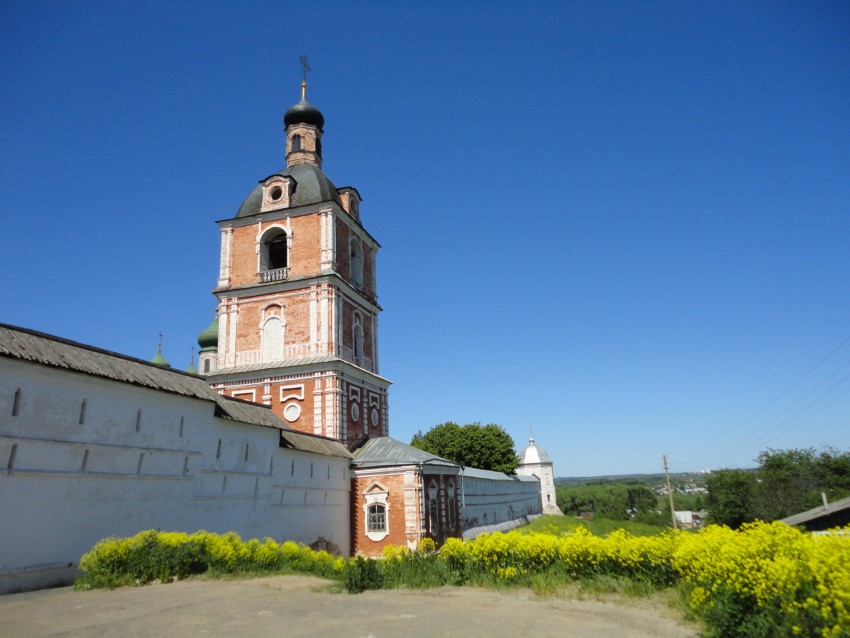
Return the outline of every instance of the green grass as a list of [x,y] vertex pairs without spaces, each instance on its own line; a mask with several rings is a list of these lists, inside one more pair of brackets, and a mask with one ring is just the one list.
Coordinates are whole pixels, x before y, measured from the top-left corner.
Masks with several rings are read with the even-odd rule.
[[627,520],[615,520],[600,518],[585,520],[570,516],[550,516],[546,515],[533,520],[529,524],[515,529],[521,533],[541,533],[557,535],[574,531],[582,526],[595,536],[605,536],[616,530],[623,529],[633,536],[651,536],[660,534],[669,528],[650,525]]

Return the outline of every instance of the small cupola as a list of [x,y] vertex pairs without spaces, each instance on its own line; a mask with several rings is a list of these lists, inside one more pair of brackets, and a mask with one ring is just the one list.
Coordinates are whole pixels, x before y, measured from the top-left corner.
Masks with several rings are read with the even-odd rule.
[[152,364],[167,368],[171,367],[169,363],[165,358],[162,353],[162,335],[160,332],[158,345],[156,354],[150,361]]
[[218,317],[216,316],[208,327],[199,334],[198,339],[198,344],[200,348],[198,362],[199,370],[199,374],[206,375],[215,372],[218,349],[219,327]]
[[286,166],[288,167],[299,164],[313,164],[320,168],[322,164],[321,139],[323,132],[324,118],[320,111],[306,101],[306,80],[303,80],[301,85],[302,93],[301,100],[286,111],[284,118],[284,122],[286,138]]

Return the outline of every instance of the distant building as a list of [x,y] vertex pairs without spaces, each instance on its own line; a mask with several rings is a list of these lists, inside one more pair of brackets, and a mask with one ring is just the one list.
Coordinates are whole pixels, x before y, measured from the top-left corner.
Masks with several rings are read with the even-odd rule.
[[699,512],[689,511],[675,511],[674,513],[678,526],[683,529],[690,529],[702,527],[703,522],[707,515],[707,513],[703,511]]
[[544,514],[563,515],[557,504],[555,484],[552,460],[543,448],[535,444],[533,436],[529,438],[529,444],[520,452],[520,462],[515,473],[521,476],[533,476],[540,481],[541,506]]

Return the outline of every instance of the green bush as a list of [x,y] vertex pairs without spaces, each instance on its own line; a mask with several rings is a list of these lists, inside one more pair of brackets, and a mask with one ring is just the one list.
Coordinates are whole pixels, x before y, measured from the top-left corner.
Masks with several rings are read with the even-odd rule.
[[81,574],[74,585],[79,589],[102,588],[141,585],[155,581],[168,582],[201,573],[226,574],[263,572],[268,573],[307,573],[328,578],[340,578],[346,560],[322,551],[314,551],[307,547],[290,541],[280,544],[269,538],[243,542],[239,536],[232,532],[222,535],[200,531],[193,534],[148,530],[128,539],[108,538],[97,543],[80,561]]
[[365,559],[361,556],[357,556],[356,558],[348,562],[343,572],[345,588],[350,593],[360,593],[366,590],[372,590],[381,589],[383,585],[383,576],[376,560]]

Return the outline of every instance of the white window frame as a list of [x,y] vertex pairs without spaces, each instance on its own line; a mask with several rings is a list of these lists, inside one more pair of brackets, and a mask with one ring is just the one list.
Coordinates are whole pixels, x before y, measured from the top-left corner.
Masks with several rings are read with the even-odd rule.
[[[388,488],[377,482],[373,482],[364,492],[365,502],[363,506],[364,516],[364,534],[371,540],[375,542],[381,541],[388,536],[390,527],[390,505],[388,502]],[[384,530],[370,530],[370,513],[369,511],[371,506],[382,506],[384,517]]]

